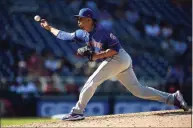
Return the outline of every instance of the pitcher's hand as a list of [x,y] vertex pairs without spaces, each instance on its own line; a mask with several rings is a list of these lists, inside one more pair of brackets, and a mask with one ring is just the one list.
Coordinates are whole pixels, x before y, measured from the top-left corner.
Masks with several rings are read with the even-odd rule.
[[40,25],[45,29],[49,31],[50,31],[51,27],[45,19],[43,19],[40,21]]

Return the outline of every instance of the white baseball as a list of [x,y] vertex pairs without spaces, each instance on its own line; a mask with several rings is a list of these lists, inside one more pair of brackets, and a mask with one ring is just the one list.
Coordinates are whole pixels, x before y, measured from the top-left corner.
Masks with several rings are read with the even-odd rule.
[[42,18],[38,15],[37,14],[34,18],[35,21],[39,22],[41,19]]

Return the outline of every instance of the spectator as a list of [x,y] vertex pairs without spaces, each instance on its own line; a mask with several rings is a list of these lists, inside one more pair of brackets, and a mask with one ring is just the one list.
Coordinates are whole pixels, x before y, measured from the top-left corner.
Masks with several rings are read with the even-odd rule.
[[84,75],[85,77],[85,74],[83,74],[84,72],[83,68],[84,64],[84,63],[79,61],[79,63],[78,61],[75,65],[75,69],[76,69],[74,72],[75,77],[76,76],[80,76]]
[[37,91],[37,86],[36,85],[33,81],[29,81],[26,86],[26,93],[35,93],[33,94],[37,93],[38,89]]
[[0,88],[1,90],[5,90],[5,91],[9,90],[8,82],[6,78],[5,77],[1,77],[0,80]]
[[189,86],[191,86],[192,82],[192,64],[190,64],[186,67],[185,68],[185,72],[184,81],[184,85]]
[[46,85],[46,89],[45,87],[43,91],[45,93],[55,93],[56,92],[57,93],[61,91],[54,86],[54,82],[50,79],[47,83]]
[[140,37],[143,37],[141,38],[145,37],[145,33],[146,35],[145,30],[144,21],[143,16],[144,18],[143,14],[139,13],[139,19],[136,21],[134,25],[136,29],[139,33]]
[[162,21],[160,27],[161,25],[161,36],[165,39],[167,39],[171,37],[173,32],[173,31],[172,27],[167,23],[168,22]]
[[25,61],[19,61],[18,64],[18,75],[21,76],[27,76],[28,72],[27,65]]
[[97,16],[98,11],[99,11],[98,7],[96,3],[96,0],[95,1],[91,0],[87,0],[89,1],[86,1],[86,7],[87,7],[94,11]]
[[129,9],[125,12],[126,19],[132,24],[135,24],[138,20],[139,22],[140,17],[139,13],[135,10],[131,8],[127,8]]
[[45,58],[44,64],[45,68],[49,70],[49,71],[53,73],[53,72],[57,72],[55,71],[60,68],[62,64],[60,60],[55,58],[53,54],[51,53],[50,52],[47,56],[46,60]]
[[18,85],[16,81],[14,81],[10,83],[9,90],[12,92],[16,92],[17,90]]
[[14,117],[15,115],[14,109],[13,108],[13,104],[12,104],[10,100],[9,102],[9,100],[4,98],[0,98],[1,110],[0,116],[3,117]]
[[169,67],[168,72],[166,76],[166,79],[167,83],[173,83],[171,84],[176,83],[178,83],[176,84],[182,85],[184,77],[184,73],[183,68],[180,64],[174,64],[174,65]]
[[185,26],[182,24],[179,24],[175,25],[172,36],[172,39],[180,41],[182,41],[186,39],[186,35]]
[[74,12],[78,11],[82,3],[82,1],[78,0],[70,0],[69,7],[71,7],[72,8]]
[[16,93],[21,94],[26,94],[27,92],[26,87],[24,83],[18,83],[18,87],[17,88]]
[[192,41],[188,41],[187,46],[187,48],[184,52],[180,57],[179,61],[184,62],[183,64],[186,65],[188,65],[192,63]]
[[29,58],[27,62],[27,66],[29,74],[28,73],[29,77],[36,78],[40,76],[47,76],[48,74],[45,69],[43,64],[43,60],[42,57],[37,54],[35,50],[33,50],[30,57]]
[[119,20],[124,20],[125,16],[125,9],[124,11],[125,7],[124,3],[120,1],[120,2],[116,4],[118,4],[117,7],[118,5],[117,9],[114,10],[115,12],[114,11],[115,17],[116,18]]
[[64,85],[64,89],[67,94],[74,94],[78,96],[79,92],[79,88],[78,87],[75,83],[74,79],[69,78],[65,80],[67,80],[67,83]]
[[111,32],[113,24],[112,16],[108,13],[110,12],[104,11],[102,13],[102,10],[100,15],[101,19],[100,21],[99,21],[101,25],[106,26],[104,27],[108,29],[106,30],[110,30]]
[[84,68],[83,71],[84,69],[84,74],[85,76],[89,76],[95,71],[97,64],[96,62],[93,62],[89,63],[82,68]]
[[146,24],[145,27],[145,32],[148,36],[153,37],[158,37],[160,35],[160,31],[161,31],[159,26],[156,22],[154,18],[151,22],[150,20],[150,23]]
[[183,41],[173,40],[171,40],[171,44],[174,50],[174,51],[177,55],[181,55],[185,52],[187,48],[187,44]]
[[73,73],[75,68],[74,65],[71,64],[71,63],[67,58],[63,57],[61,59],[61,66],[59,70],[59,74],[62,76],[64,76],[69,75],[67,76],[72,75],[70,76],[75,75]]
[[166,40],[162,40],[161,43],[161,48],[166,51],[170,53],[170,55],[173,55],[174,52],[173,51],[172,49],[171,51],[172,47],[172,46],[169,39],[164,39]]
[[3,34],[0,38],[0,51],[5,51],[9,49],[9,40],[7,34],[6,36],[4,32],[4,36]]

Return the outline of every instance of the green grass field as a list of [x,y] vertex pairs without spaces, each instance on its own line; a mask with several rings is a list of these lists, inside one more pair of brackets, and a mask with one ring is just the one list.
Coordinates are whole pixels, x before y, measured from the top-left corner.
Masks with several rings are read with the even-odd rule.
[[25,124],[29,123],[40,122],[46,122],[52,120],[49,118],[1,118],[1,126],[17,125]]

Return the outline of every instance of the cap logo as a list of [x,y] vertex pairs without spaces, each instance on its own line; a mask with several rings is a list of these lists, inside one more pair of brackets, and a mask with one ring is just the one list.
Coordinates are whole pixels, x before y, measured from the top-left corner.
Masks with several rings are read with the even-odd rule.
[[116,40],[117,39],[116,36],[114,36],[111,32],[110,34],[110,38],[113,38],[111,39]]

